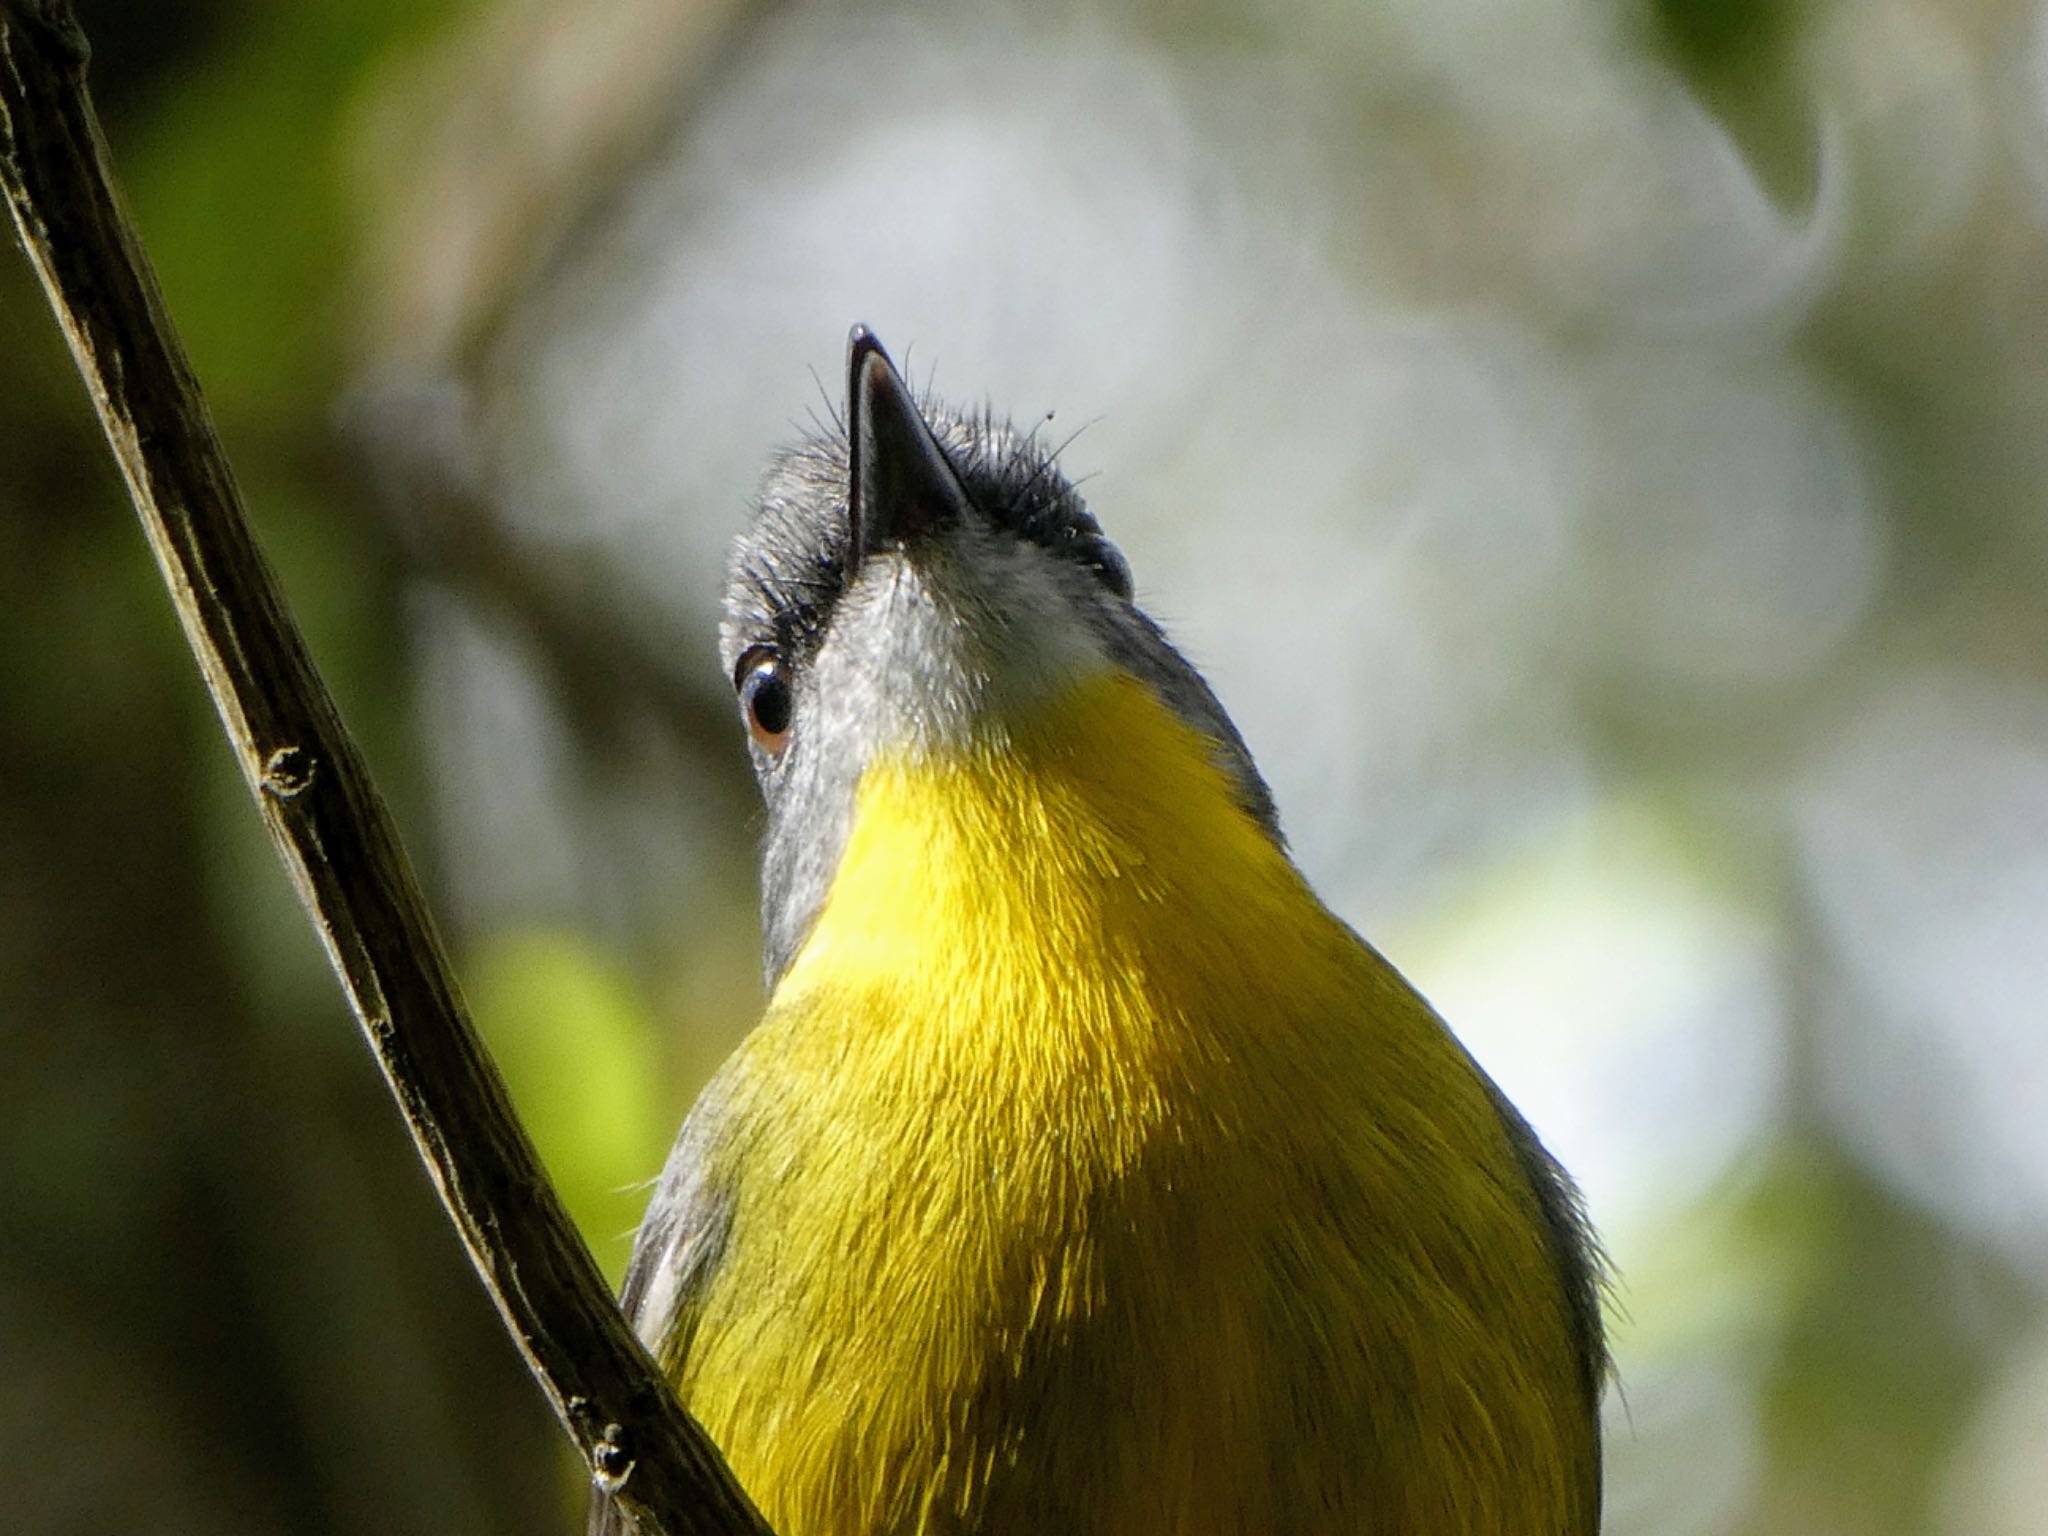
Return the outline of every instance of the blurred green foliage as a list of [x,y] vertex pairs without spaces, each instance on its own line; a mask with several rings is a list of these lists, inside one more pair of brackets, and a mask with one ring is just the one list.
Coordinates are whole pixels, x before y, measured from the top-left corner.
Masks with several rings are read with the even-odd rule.
[[1684,66],[1708,73],[1720,73],[1745,67],[1772,66],[1794,24],[1799,7],[1795,0],[1647,0],[1647,8],[1661,41]]
[[652,1047],[653,1020],[634,980],[583,935],[569,932],[514,931],[493,936],[466,956],[464,990],[513,1092],[516,1104],[566,1203],[615,1285],[622,1278],[634,1228],[646,1203],[646,1186],[619,1183],[619,1170],[653,1166],[673,1131],[660,1056]]

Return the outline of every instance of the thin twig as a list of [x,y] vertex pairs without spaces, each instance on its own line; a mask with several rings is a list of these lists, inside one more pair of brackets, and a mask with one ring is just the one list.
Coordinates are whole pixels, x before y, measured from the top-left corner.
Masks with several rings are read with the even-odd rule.
[[238,760],[451,1216],[507,1326],[591,1471],[648,1533],[678,1536],[768,1536],[766,1527],[703,1432],[682,1410],[623,1319],[545,1175],[473,1030],[399,840],[257,547],[197,382],[167,319],[154,276],[112,187],[102,137],[85,88],[86,45],[67,0],[0,0],[0,188],[68,338]]

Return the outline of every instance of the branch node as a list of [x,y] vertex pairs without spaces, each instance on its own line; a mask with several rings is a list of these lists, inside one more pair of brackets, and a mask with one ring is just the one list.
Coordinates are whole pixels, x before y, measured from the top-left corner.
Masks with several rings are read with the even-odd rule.
[[622,1425],[609,1423],[600,1439],[593,1444],[590,1454],[592,1480],[600,1490],[608,1495],[615,1495],[623,1490],[637,1463],[626,1447],[627,1435]]
[[317,771],[317,764],[311,753],[299,746],[284,746],[273,750],[265,760],[261,782],[263,790],[275,798],[285,800],[295,798],[311,786]]

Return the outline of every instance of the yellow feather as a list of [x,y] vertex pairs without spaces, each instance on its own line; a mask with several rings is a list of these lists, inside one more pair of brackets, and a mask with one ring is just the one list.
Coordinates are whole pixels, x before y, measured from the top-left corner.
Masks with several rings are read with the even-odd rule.
[[733,1197],[732,1229],[673,1366],[682,1392],[781,1536],[1277,1533],[1576,1533],[1591,1530],[1595,1454],[1567,1305],[1530,1183],[1476,1068],[1402,979],[1319,903],[1286,858],[1238,807],[1207,743],[1127,676],[1078,682],[979,748],[944,758],[898,756],[868,769],[839,871],[815,927],[727,1072],[712,1174]]

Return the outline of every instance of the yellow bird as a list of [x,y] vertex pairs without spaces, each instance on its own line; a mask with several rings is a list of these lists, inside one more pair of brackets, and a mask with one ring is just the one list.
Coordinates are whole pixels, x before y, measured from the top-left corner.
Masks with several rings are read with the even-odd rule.
[[[1599,1521],[1600,1265],[1571,1183],[1515,1111],[1403,977],[1321,903],[1288,857],[1267,788],[1208,686],[1133,602],[1129,569],[1033,435],[914,398],[873,336],[854,330],[844,424],[783,454],[734,556],[721,640],[767,805],[763,882],[768,1008],[689,1115],[639,1232],[623,1298],[637,1328],[780,1536],[1336,1536],[1585,1536]],[[593,1531],[624,1519],[600,1500]]]

